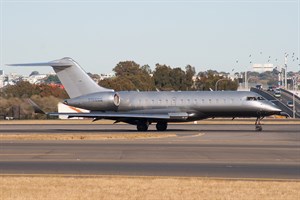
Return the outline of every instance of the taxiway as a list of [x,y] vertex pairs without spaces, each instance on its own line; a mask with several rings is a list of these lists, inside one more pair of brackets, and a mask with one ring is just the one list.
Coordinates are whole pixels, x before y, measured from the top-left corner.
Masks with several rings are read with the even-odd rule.
[[[1,140],[0,169],[1,174],[41,174],[118,175],[176,176],[222,177],[229,178],[255,178],[300,179],[300,124],[276,125],[264,125],[264,131],[255,133],[253,125],[241,125],[237,124],[221,125],[186,124],[174,124],[169,126],[167,133],[175,133],[174,137],[146,139],[130,139],[96,140],[92,141],[80,140],[57,141],[49,140],[42,141],[24,140]],[[65,124],[21,125],[11,124],[9,125],[1,125],[0,134],[41,134],[45,133],[58,134],[82,134],[83,132],[91,134],[109,134],[122,133],[127,134],[136,133],[135,127],[129,125]],[[155,131],[153,126],[149,132]]]

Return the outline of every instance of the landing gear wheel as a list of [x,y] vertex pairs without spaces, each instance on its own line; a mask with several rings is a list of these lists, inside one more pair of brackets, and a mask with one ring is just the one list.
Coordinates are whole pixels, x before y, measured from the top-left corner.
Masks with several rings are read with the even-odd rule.
[[167,122],[157,122],[156,127],[157,131],[166,131],[167,127]]
[[260,121],[265,117],[257,117],[255,124],[255,131],[259,131],[257,132],[262,131],[262,127]]
[[255,131],[262,131],[262,126],[260,125],[256,125],[255,127]]
[[147,131],[149,126],[149,122],[147,121],[139,121],[137,124],[137,130],[140,131]]

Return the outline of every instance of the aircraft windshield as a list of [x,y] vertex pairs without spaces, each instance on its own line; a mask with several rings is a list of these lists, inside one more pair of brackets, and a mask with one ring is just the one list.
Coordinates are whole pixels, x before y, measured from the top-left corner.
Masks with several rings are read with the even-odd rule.
[[266,99],[260,96],[256,98],[259,100],[264,100]]
[[259,96],[257,97],[247,97],[247,101],[252,101],[261,100],[265,100],[263,97]]

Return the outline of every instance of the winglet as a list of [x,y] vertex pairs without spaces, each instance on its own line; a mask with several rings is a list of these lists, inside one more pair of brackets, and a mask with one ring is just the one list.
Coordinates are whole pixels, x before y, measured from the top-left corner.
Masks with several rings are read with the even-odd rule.
[[33,107],[35,113],[42,114],[46,114],[33,100],[29,99],[27,99],[28,103]]

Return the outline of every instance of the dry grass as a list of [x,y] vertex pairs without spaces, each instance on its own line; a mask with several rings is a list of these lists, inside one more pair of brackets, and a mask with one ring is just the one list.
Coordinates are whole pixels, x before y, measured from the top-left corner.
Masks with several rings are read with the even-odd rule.
[[99,140],[120,139],[139,139],[156,138],[160,138],[176,136],[175,134],[171,134],[147,133],[143,134],[139,133],[134,133],[126,134],[122,133],[118,134],[97,134],[82,133],[78,134],[0,134],[0,141],[3,140]]
[[279,181],[229,180],[217,180],[202,178],[187,178],[165,177],[130,177],[106,176],[86,177],[48,176],[0,176],[0,199],[11,200],[74,200],[89,199],[114,200],[141,199],[145,200],[149,199],[153,200],[160,199],[166,200],[169,199],[176,200],[203,199],[226,200],[295,200],[300,199],[300,182],[294,181]]

